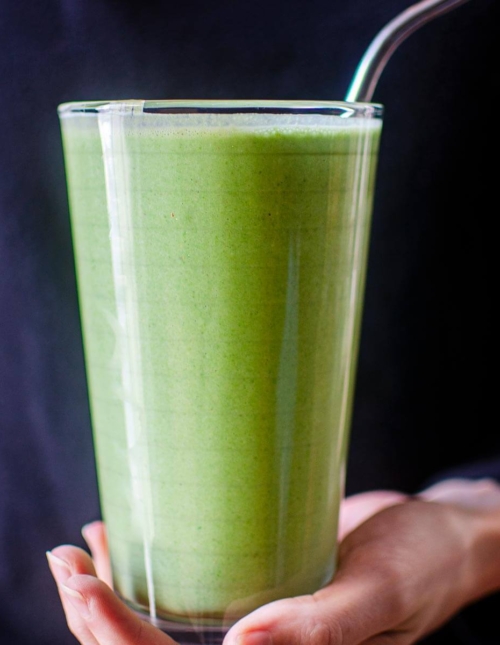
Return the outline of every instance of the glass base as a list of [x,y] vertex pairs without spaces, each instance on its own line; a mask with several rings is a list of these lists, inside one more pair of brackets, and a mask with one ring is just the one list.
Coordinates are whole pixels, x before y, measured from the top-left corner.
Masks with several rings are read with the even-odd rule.
[[135,609],[135,613],[142,619],[168,635],[179,645],[222,645],[225,636],[229,630],[229,627],[225,628],[208,626],[202,626],[196,627],[192,625],[169,621],[159,618],[152,618],[150,615]]

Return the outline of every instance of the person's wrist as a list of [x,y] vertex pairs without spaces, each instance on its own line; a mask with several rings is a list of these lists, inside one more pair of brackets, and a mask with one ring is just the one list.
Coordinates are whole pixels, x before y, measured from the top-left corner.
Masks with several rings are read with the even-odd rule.
[[469,590],[470,602],[500,589],[500,508],[498,509],[479,510],[469,512],[472,535],[471,546],[469,550],[467,584]]
[[436,580],[442,591],[436,596],[437,606],[441,606],[439,611],[447,618],[482,595],[486,595],[487,591],[478,593],[478,585],[484,585],[483,577],[485,572],[478,570],[478,554],[485,539],[489,528],[477,512],[462,508],[453,504],[422,500],[427,504],[438,507],[443,523],[439,530],[444,531],[443,535],[447,535],[449,540],[447,548],[442,554],[444,558],[443,567],[437,567],[438,576],[442,579],[440,583]]
[[455,595],[455,600],[465,605],[500,588],[500,487],[497,482],[490,478],[484,478],[480,480],[473,480],[462,478],[452,478],[441,481],[422,491],[415,498],[445,507],[453,513],[450,517],[455,534],[460,538],[458,542],[456,574],[457,578],[455,587],[452,591]]

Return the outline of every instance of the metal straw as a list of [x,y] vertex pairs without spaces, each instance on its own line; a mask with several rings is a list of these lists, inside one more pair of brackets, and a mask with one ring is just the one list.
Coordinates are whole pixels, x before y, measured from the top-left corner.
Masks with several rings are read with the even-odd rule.
[[371,43],[360,62],[353,79],[345,100],[349,102],[369,102],[373,95],[376,85],[385,66],[394,52],[405,39],[426,23],[464,3],[469,0],[423,0],[411,6],[393,19],[380,31]]

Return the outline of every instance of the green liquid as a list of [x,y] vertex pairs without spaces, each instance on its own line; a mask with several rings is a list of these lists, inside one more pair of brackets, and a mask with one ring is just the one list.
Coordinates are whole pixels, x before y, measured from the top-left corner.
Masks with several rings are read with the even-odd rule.
[[86,359],[102,507],[108,529],[116,590],[127,600],[145,608],[154,604],[158,616],[215,620],[237,617],[272,599],[316,591],[330,580],[335,568],[338,507],[342,493],[370,215],[380,124],[355,119],[353,124],[320,117],[303,127],[280,125],[278,117],[268,116],[263,128],[234,124],[224,130],[199,117],[195,127],[185,125],[188,117],[138,114],[124,118],[101,117],[101,131],[95,114],[62,119]]

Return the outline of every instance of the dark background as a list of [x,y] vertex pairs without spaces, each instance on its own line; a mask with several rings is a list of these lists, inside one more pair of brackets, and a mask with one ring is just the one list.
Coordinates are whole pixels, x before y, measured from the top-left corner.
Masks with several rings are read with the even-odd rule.
[[[75,642],[66,629],[54,586],[44,562],[44,551],[64,542],[81,544],[80,525],[99,516],[61,147],[56,108],[62,101],[123,98],[201,98],[342,99],[363,50],[380,27],[411,2],[404,0],[295,0],[183,2],[87,0],[0,0],[0,644],[5,645],[68,645]],[[374,98],[387,106],[379,168],[348,476],[348,492],[387,487],[413,492],[442,470],[500,454],[500,437],[497,431],[493,347],[493,262],[498,246],[492,227],[498,182],[492,156],[499,141],[492,90],[496,86],[493,54],[497,49],[498,4],[493,0],[474,0],[413,35],[397,52],[382,77]],[[498,643],[494,636],[480,640],[460,620],[431,640],[436,643]]]

